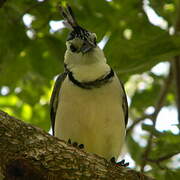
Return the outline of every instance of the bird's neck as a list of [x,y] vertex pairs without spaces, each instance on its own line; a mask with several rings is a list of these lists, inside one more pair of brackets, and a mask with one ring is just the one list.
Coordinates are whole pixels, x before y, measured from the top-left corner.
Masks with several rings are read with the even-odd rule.
[[104,62],[105,63],[100,62],[91,64],[84,65],[86,64],[80,65],[75,65],[66,67],[72,72],[74,78],[80,82],[88,82],[93,81],[102,77],[106,76],[111,70],[110,66]]

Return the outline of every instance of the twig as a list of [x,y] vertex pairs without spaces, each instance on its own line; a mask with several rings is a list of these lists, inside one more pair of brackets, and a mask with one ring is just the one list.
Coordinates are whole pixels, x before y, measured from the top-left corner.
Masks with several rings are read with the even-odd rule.
[[151,150],[151,148],[153,136],[152,131],[151,134],[149,136],[147,145],[145,150],[142,156],[141,171],[142,172],[144,172],[144,168],[147,162],[147,158]]
[[126,134],[126,135],[130,133],[131,130],[132,132],[132,130],[135,126],[135,125],[139,123],[145,119],[150,118],[151,120],[152,115],[151,114],[149,115],[146,114],[144,115],[141,117],[140,117],[133,121],[132,125],[127,129]]
[[164,102],[164,99],[167,93],[169,88],[172,81],[173,76],[172,69],[173,68],[170,68],[170,72],[167,79],[166,79],[164,83],[164,87],[163,87],[158,100],[155,106],[155,111],[151,114],[145,114],[141,117],[136,119],[133,123],[127,130],[126,134],[129,134],[132,129],[133,129],[135,125],[147,118],[148,118],[154,121],[154,118],[155,120],[162,107]]
[[161,157],[157,159],[153,159],[147,158],[146,160],[152,163],[154,163],[162,170],[168,170],[169,168],[165,166],[162,166],[160,163],[163,161],[167,160],[180,153],[180,152],[173,152],[175,153],[168,154]]
[[165,99],[171,85],[173,77],[172,69],[170,66],[169,73],[169,74],[167,78],[165,79],[164,84],[161,90],[159,97],[155,106],[155,113],[154,111],[153,116],[152,118],[154,121],[154,126],[155,128],[156,119],[158,114],[163,106]]
[[146,160],[150,162],[157,163],[164,161],[171,158],[176,155],[179,154],[180,154],[180,152],[173,152],[175,153],[168,154],[158,158],[159,159],[153,159],[147,158]]
[[25,10],[20,17],[21,18],[24,14],[28,13],[35,8],[39,6],[43,6],[41,5],[45,3],[49,0],[45,0],[42,2],[38,2],[37,0],[37,2],[26,9]]

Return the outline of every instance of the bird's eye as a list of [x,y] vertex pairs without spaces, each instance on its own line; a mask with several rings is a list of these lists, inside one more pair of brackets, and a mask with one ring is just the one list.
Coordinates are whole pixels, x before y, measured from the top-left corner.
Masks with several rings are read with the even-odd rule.
[[71,43],[70,48],[72,52],[76,52],[77,50],[77,48],[73,45]]
[[96,45],[97,44],[96,39],[95,37],[94,39],[94,44]]

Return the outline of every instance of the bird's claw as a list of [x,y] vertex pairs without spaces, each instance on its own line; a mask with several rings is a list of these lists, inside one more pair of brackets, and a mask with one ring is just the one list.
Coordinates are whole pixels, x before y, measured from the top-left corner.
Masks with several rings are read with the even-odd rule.
[[72,144],[71,139],[69,139],[68,142],[68,144],[70,144],[74,146],[72,147],[76,147],[80,149],[84,149],[84,145],[82,144],[78,144],[77,142],[73,142]]
[[129,162],[125,163],[125,160],[124,159],[122,160],[121,161],[116,163],[117,165],[125,167],[129,166]]
[[125,163],[125,162],[124,158],[122,161],[118,162],[116,162],[114,157],[112,157],[110,161],[114,164],[120,166],[126,167],[129,166],[129,163]]

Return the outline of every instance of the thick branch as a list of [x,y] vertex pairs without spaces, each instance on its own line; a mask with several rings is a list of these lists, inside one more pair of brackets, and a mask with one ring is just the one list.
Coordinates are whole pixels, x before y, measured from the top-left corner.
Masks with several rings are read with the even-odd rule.
[[173,68],[174,67],[175,83],[176,99],[177,108],[178,116],[178,120],[180,125],[180,56],[176,56],[174,59],[173,66],[174,64]]
[[[175,79],[175,83],[176,97],[177,110],[178,114],[178,120],[180,125],[180,54],[179,56],[175,56],[174,58],[173,67]],[[176,24],[174,25],[175,27],[175,35],[180,35],[180,3],[179,1],[177,5],[177,9],[176,13],[177,11]]]
[[119,167],[116,166],[102,158],[97,156],[78,149],[66,144],[65,142],[51,136],[42,130],[38,128],[34,127],[12,117],[5,113],[1,111],[0,112],[0,175],[4,175],[6,180],[23,179],[45,180],[48,179],[67,179],[65,180],[72,179],[95,179],[102,180],[119,179],[136,180],[140,179],[147,180],[152,179],[140,173],[130,169],[129,168]]

